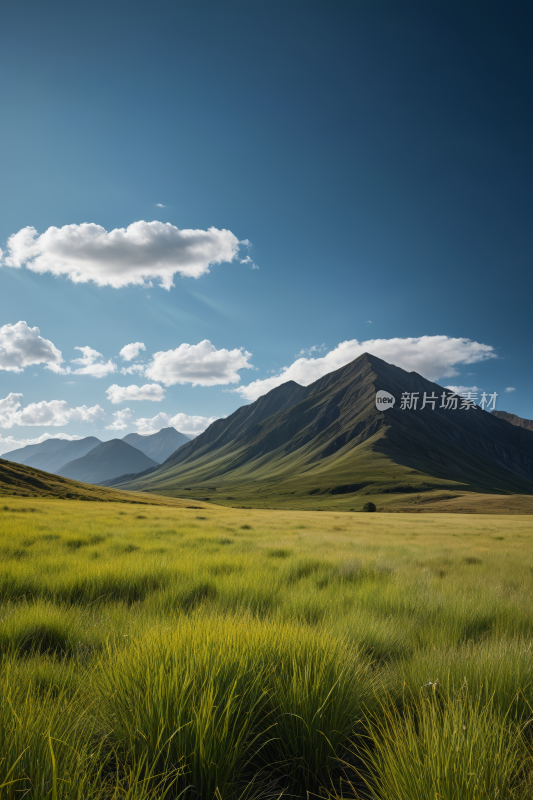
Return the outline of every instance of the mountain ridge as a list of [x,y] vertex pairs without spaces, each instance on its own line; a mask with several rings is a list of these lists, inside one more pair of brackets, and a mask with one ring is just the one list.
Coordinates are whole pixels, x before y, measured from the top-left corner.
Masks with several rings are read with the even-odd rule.
[[520,427],[533,431],[533,420],[526,419],[510,413],[504,411],[494,410],[491,413],[495,416],[506,421],[515,426]]
[[136,433],[130,433],[121,438],[123,441],[138,449],[158,464],[162,463],[180,447],[189,442],[190,438],[176,430],[174,427],[166,427],[153,434],[143,435]]

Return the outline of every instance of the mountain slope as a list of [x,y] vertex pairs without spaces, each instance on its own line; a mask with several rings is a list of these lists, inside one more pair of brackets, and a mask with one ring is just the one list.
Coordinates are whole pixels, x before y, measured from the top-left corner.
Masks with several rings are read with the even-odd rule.
[[136,433],[132,433],[128,434],[121,439],[123,441],[139,450],[157,463],[161,464],[180,447],[190,441],[190,438],[179,432],[174,427],[168,427],[150,435],[143,435]]
[[[10,498],[17,498],[17,502],[24,502],[21,498],[45,498],[59,500],[77,500],[103,502],[114,502],[141,505],[158,505],[183,507],[183,503],[167,497],[160,497],[144,493],[138,494],[99,487],[74,481],[20,464],[0,458],[0,496],[4,501]],[[23,505],[15,508],[21,511],[34,510]]]
[[119,439],[114,439],[100,444],[84,456],[68,463],[56,473],[70,479],[91,483],[97,483],[111,479],[127,471],[135,473],[144,471],[148,468],[157,466],[156,462],[151,459],[139,450]]
[[525,419],[513,414],[503,411],[493,410],[495,411],[490,412],[495,416],[506,421],[515,426],[524,428],[528,430],[533,431],[533,420]]
[[[365,353],[354,361],[304,388],[290,381],[225,419],[217,421],[198,437],[178,450],[157,469],[116,484],[126,488],[194,496],[208,495],[214,500],[239,500],[261,505],[290,502],[316,506],[335,497],[335,505],[353,503],[353,495],[378,496],[389,501],[410,492],[438,490],[533,493],[533,433],[513,426],[476,407],[466,410],[430,409],[402,410],[399,403],[403,392],[433,393],[440,399],[442,387]],[[397,398],[395,406],[386,411],[379,411],[374,403],[377,390],[386,390]]]

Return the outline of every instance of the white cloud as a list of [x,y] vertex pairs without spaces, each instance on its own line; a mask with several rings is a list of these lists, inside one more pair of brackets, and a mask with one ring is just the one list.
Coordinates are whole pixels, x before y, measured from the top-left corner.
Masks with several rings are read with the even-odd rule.
[[509,393],[515,391],[516,391],[515,387],[506,387],[504,391],[506,392],[504,393]]
[[114,384],[105,391],[111,403],[116,404],[124,402],[148,400],[157,402],[163,400],[165,396],[165,390],[159,384],[146,384],[142,386],[132,385],[125,387],[121,387]]
[[159,414],[152,418],[142,418],[136,419],[134,423],[137,428],[137,432],[144,435],[150,434],[158,431],[165,427],[172,427],[188,436],[195,436],[201,433],[211,424],[219,418],[215,417],[192,416],[181,413],[171,416],[161,411]]
[[166,205],[159,203],[155,203],[156,207],[162,208],[166,208]]
[[93,422],[106,415],[104,410],[98,405],[92,407],[82,406],[71,408],[67,402],[62,400],[42,401],[30,404],[23,408],[21,402],[22,394],[11,393],[5,398],[0,400],[0,427],[8,429],[14,425],[23,426],[63,426],[72,421]]
[[132,374],[136,373],[143,374],[147,365],[140,363],[130,365],[129,367],[124,367],[119,371],[123,374]]
[[319,345],[315,345],[307,349],[303,348],[300,351],[295,357],[299,357],[305,355],[310,355],[313,353],[318,353],[323,352],[327,349],[325,343]]
[[126,361],[130,361],[137,357],[141,350],[145,351],[146,349],[144,343],[140,342],[135,342],[125,346],[120,350],[119,354],[122,359]]
[[101,286],[123,287],[131,284],[144,286],[148,279],[159,279],[165,290],[172,287],[175,274],[197,278],[209,272],[210,265],[231,261],[237,256],[240,242],[231,231],[212,227],[207,230],[181,230],[169,223],[138,221],[125,228],[115,229],[109,232],[99,225],[92,223],[49,228],[40,236],[34,227],[26,227],[8,238],[9,255],[4,262],[7,266],[18,268],[24,265],[33,272],[66,276],[76,283],[92,281]]
[[126,408],[113,413],[114,420],[112,424],[105,426],[107,430],[123,430],[129,427],[130,422],[129,421],[133,414],[133,410]]
[[190,383],[194,385],[209,386],[233,383],[241,381],[237,370],[254,368],[249,362],[252,354],[242,348],[229,351],[225,349],[217,350],[209,340],[204,340],[196,345],[183,344],[173,350],[156,352],[145,371],[146,376],[155,381],[159,381],[168,386],[179,383],[181,384]]
[[449,385],[444,387],[451,392],[456,393],[454,394],[460,395],[464,394],[468,392],[478,393],[482,390],[476,386],[465,386]]
[[342,367],[362,354],[367,352],[409,371],[416,371],[428,379],[434,381],[442,377],[452,377],[459,374],[454,366],[474,363],[496,357],[492,347],[464,338],[454,338],[446,336],[423,336],[419,337],[368,340],[361,342],[355,339],[343,342],[324,356],[319,358],[300,358],[273,377],[255,381],[248,385],[233,390],[251,402],[287,380],[293,380],[302,385],[306,386],[328,373]]
[[0,370],[16,372],[22,372],[25,367],[43,363],[49,369],[58,373],[65,372],[60,365],[63,361],[62,354],[51,341],[40,336],[39,327],[30,328],[25,321],[20,321],[15,324],[6,324],[0,328]]
[[110,360],[106,362],[98,360],[103,358],[102,354],[92,348],[87,346],[73,348],[83,353],[81,358],[72,360],[72,364],[81,364],[80,368],[74,370],[74,374],[81,375],[88,375],[94,377],[101,378],[116,371],[116,365]]
[[259,266],[255,264],[249,255],[244,258],[239,260],[241,264],[249,264],[251,265],[251,269],[259,270]]
[[85,438],[77,435],[70,435],[62,432],[54,435],[47,433],[35,438],[21,439],[11,436],[4,436],[0,435],[0,455],[16,449],[22,448],[29,445],[39,444],[51,438],[58,438],[67,441],[73,441]]

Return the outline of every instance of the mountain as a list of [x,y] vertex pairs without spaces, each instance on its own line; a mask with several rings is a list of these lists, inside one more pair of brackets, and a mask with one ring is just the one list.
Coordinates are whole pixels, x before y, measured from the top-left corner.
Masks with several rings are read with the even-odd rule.
[[137,433],[132,433],[128,434],[121,439],[123,441],[139,450],[157,463],[161,464],[180,447],[190,441],[190,438],[179,432],[173,427],[162,428],[159,432],[149,435],[141,435]]
[[[533,432],[510,425],[476,406],[467,410],[430,407],[413,409],[401,408],[402,393],[442,397],[443,388],[414,372],[408,372],[366,353],[352,362],[305,387],[292,382],[281,385],[248,406],[240,408],[229,417],[215,422],[202,434],[175,452],[158,468],[107,483],[124,488],[180,496],[200,497],[218,502],[234,501],[263,506],[290,504],[295,507],[355,507],[357,496],[387,502],[399,499],[410,493],[456,491],[533,494]],[[397,400],[386,412],[376,408],[376,391],[389,391]]]
[[102,441],[95,437],[87,437],[79,440],[70,441],[62,439],[50,439],[40,444],[27,446],[3,455],[4,459],[17,463],[21,463],[31,467],[53,473],[57,473],[61,467],[73,460],[85,455]]
[[531,431],[533,431],[533,420],[530,420],[522,418],[510,413],[502,411],[495,410],[490,412],[495,416],[506,421],[515,426],[521,427]]
[[64,477],[93,484],[113,478],[122,474],[127,471],[132,473],[141,472],[149,468],[158,466],[155,462],[139,450],[119,439],[115,439],[101,443],[84,456],[71,461],[58,470],[58,474]]
[[65,446],[66,439],[56,438],[51,438],[38,444],[26,446],[3,454],[1,458],[17,463],[24,463],[29,460],[38,455],[45,454],[50,454]]
[[57,474],[61,468],[72,460],[83,457],[102,442],[96,437],[88,437],[78,440],[65,442],[64,446],[52,451],[52,453],[44,453],[36,454],[24,461],[25,465],[48,472]]

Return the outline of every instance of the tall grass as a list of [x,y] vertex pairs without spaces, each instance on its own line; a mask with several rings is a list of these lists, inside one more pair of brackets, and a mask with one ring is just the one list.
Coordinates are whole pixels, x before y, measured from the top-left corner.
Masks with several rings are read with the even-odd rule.
[[258,800],[268,797],[374,796],[380,800],[529,798],[533,693],[533,564],[529,518],[475,517],[348,515],[204,508],[200,517],[194,509],[143,507],[142,514],[111,504],[86,511],[85,503],[32,500],[33,514],[17,514],[25,501],[14,497],[0,516],[0,798],[89,798]]
[[432,797],[447,800],[493,800],[499,798],[524,797],[533,787],[525,773],[528,760],[527,749],[520,728],[493,706],[492,699],[482,701],[464,690],[440,701],[438,689],[432,690],[426,696],[405,704],[401,713],[393,704],[382,702],[380,714],[370,721],[367,743],[357,742],[352,749],[364,766],[362,778],[377,800],[427,800]]

